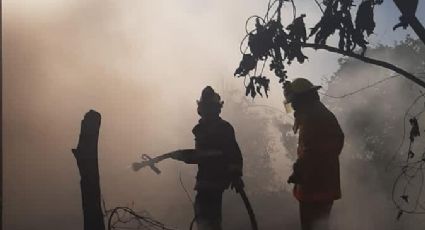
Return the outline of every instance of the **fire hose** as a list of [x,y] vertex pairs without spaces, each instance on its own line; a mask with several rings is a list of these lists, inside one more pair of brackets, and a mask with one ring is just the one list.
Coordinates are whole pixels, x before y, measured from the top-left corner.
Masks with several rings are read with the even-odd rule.
[[[172,158],[176,152],[171,152],[152,158],[146,154],[142,154],[142,162],[137,162],[133,163],[132,167],[134,171],[137,171],[147,166],[151,168],[156,174],[160,174],[162,172],[154,165],[161,161],[170,158]],[[240,196],[243,202],[248,213],[252,230],[258,230],[258,226],[254,212],[252,206],[246,193],[243,187],[243,186],[236,188],[236,191]],[[196,216],[195,216],[191,224],[190,230],[192,227],[195,220],[196,222]]]

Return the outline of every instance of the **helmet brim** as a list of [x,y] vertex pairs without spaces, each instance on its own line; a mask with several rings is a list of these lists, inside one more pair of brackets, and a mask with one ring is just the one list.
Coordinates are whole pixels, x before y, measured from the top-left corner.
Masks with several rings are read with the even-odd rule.
[[304,91],[300,92],[293,92],[293,93],[290,97],[286,98],[286,102],[289,103],[291,103],[295,97],[302,95],[306,93],[312,92],[313,91],[317,91],[323,87],[321,86],[312,86],[312,87]]
[[224,103],[224,101],[215,101],[207,100],[203,100],[199,99],[201,100],[196,100],[196,101],[198,105],[201,104],[217,105],[221,105],[221,107]]
[[294,94],[299,95],[304,94],[310,92],[314,90],[316,91],[320,89],[321,88],[323,87],[321,86],[312,86],[312,87],[304,91],[300,92],[294,92]]
[[322,86],[314,86],[309,90],[316,90],[316,91],[322,88]]

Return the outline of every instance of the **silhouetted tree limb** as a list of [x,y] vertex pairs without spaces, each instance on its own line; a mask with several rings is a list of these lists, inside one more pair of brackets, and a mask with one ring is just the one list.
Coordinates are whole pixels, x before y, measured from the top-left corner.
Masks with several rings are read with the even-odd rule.
[[98,144],[99,130],[101,122],[101,116],[97,111],[91,110],[85,114],[84,118],[81,123],[81,131],[77,148],[72,150],[78,166],[81,178],[81,186],[82,202],[84,217],[84,230],[105,230],[105,228],[101,206],[101,201],[98,162]]
[[403,76],[421,86],[425,88],[425,82],[421,80],[412,74],[394,65],[384,61],[378,60],[360,55],[355,53],[342,50],[338,48],[322,44],[305,43],[302,47],[317,49],[315,50],[320,49],[350,57],[355,58],[364,62],[367,63],[379,66],[385,68],[389,69]]
[[[308,57],[303,54],[303,48],[310,48],[321,49],[355,58],[364,62],[380,66],[392,70],[425,88],[425,83],[410,73],[392,64],[380,60],[364,57],[368,44],[367,37],[373,34],[376,26],[374,12],[375,7],[382,4],[384,0],[331,0],[323,1],[324,10],[319,2],[315,1],[323,13],[321,18],[310,31],[308,36],[305,21],[306,14],[296,15],[296,8],[293,1],[287,0],[269,0],[267,12],[264,17],[255,15],[248,18],[245,25],[247,33],[241,43],[240,48],[247,44],[246,48],[241,48],[242,58],[233,76],[243,77],[246,90],[245,95],[253,97],[268,95],[270,79],[262,73],[267,62],[270,68],[283,86],[288,79],[286,67],[296,61],[302,65]],[[418,0],[393,0],[402,13],[400,21],[393,29],[401,27],[406,28],[410,25],[422,40],[425,41],[425,30],[415,16]],[[282,23],[281,13],[284,2],[292,2],[294,17],[292,23]],[[327,46],[328,39],[334,36],[339,37],[338,47]],[[254,29],[248,29],[249,22],[255,19],[255,25]],[[362,51],[360,55],[353,52],[360,47]],[[310,38],[314,38],[313,44],[306,43]],[[272,7],[278,3],[278,7]],[[358,2],[358,6],[353,3]]]
[[402,14],[400,18],[400,23],[394,27],[394,30],[399,27],[407,28],[409,24],[421,40],[425,43],[425,29],[418,19],[415,15],[418,5],[418,0],[394,0],[395,5],[396,5]]
[[156,229],[165,230],[176,230],[175,228],[171,228],[166,226],[162,223],[152,218],[147,214],[140,214],[128,207],[116,207],[105,212],[110,213],[108,219],[108,226],[107,230],[122,229],[126,229],[149,230],[158,230]]

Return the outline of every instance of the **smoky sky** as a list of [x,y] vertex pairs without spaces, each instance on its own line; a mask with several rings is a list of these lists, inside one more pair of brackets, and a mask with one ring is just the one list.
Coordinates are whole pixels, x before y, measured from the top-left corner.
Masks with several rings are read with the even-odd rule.
[[[242,80],[231,77],[240,59],[239,43],[245,34],[245,21],[248,16],[265,12],[267,1],[242,0],[232,1],[197,1],[193,0],[169,1],[127,0],[123,1],[103,0],[84,1],[80,0],[39,0],[25,1],[12,0],[3,2],[3,77],[4,209],[4,229],[50,229],[59,226],[63,229],[81,229],[82,220],[78,169],[70,150],[76,146],[82,117],[91,108],[103,114],[99,145],[102,194],[110,207],[134,202],[158,216],[168,216],[171,208],[181,208],[169,201],[186,198],[181,190],[174,189],[178,186],[176,168],[183,167],[175,162],[164,162],[161,166],[164,173],[159,177],[146,173],[134,173],[127,167],[143,153],[158,154],[175,149],[193,147],[192,126],[197,123],[196,102],[203,87],[210,85],[221,91],[226,88],[243,88]],[[303,66],[295,64],[289,69],[290,77],[309,76],[316,84],[337,69],[337,56],[322,52],[308,51],[307,55],[312,58]],[[394,7],[387,2],[379,14],[379,30],[386,36],[381,40],[378,33],[373,41],[391,43],[412,31],[391,32],[394,21],[386,22],[385,17],[394,15]],[[307,22],[311,25],[321,13],[310,1],[299,1],[297,12],[308,14]],[[257,102],[281,108],[282,97],[279,85],[275,82],[270,99],[257,99]],[[185,173],[189,188],[193,183],[193,170]],[[284,17],[291,17],[289,8]],[[418,12],[424,12],[422,3]]]

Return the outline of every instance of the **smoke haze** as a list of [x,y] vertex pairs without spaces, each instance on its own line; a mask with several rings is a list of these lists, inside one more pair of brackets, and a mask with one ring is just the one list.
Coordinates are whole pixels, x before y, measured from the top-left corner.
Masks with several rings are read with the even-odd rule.
[[[127,167],[144,153],[155,155],[175,149],[193,147],[192,127],[197,123],[196,102],[203,87],[211,85],[224,95],[230,89],[242,89],[242,81],[231,77],[240,59],[239,44],[245,33],[244,26],[246,17],[266,11],[267,2],[250,0],[224,1],[196,1],[192,0],[168,1],[59,0],[3,1],[3,94],[4,192],[3,209],[5,229],[82,229],[82,213],[78,171],[75,160],[70,150],[77,145],[81,118],[91,108],[103,114],[99,142],[99,158],[102,194],[109,208],[134,203],[136,210],[147,210],[156,218],[184,230],[192,217],[191,205],[179,184],[179,170],[183,181],[193,197],[193,183],[196,168],[171,161],[160,163],[161,177],[147,171],[135,173]],[[243,121],[237,106],[226,102],[222,116],[235,125],[237,138],[245,154],[257,154],[251,147],[250,133],[259,129],[249,126],[259,118],[269,132],[262,144],[274,143],[275,147],[270,152],[272,159],[264,161],[273,167],[269,174],[277,177],[266,186],[250,172],[245,172],[253,201],[260,220],[269,226],[284,226],[289,229],[298,227],[297,205],[284,182],[290,169],[291,161],[285,156],[286,150],[280,145],[278,131],[271,126],[274,117],[260,107],[254,110],[260,113],[246,113],[247,118]],[[350,174],[359,173],[358,168],[352,168],[347,164],[345,191],[348,197],[336,206],[341,220],[334,224],[341,226],[349,225],[353,229],[386,229],[381,227],[391,225],[394,215],[386,199],[376,195],[374,204],[365,199],[356,208],[346,211],[356,203],[356,195],[380,194],[383,190],[379,185],[372,187],[380,171],[372,171],[366,187],[358,175],[348,184]],[[337,69],[337,56],[321,52],[307,51],[310,61],[302,66],[295,64],[290,68],[289,76],[312,76],[312,80],[318,84]],[[235,194],[228,192],[225,199],[229,215],[234,216],[233,222],[247,222],[245,211]],[[270,100],[256,99],[256,103],[282,109],[282,96],[279,84],[273,84]],[[300,0],[298,11],[304,10],[308,15],[308,24],[312,25],[321,12],[312,4]],[[384,207],[389,212],[369,214],[363,209],[370,205]],[[347,112],[338,114],[346,130],[352,130],[345,119]],[[255,186],[269,193],[255,198]],[[399,39],[400,34],[394,33],[387,42]],[[393,102],[403,105],[406,100],[394,98]],[[368,188],[350,193],[347,188]],[[245,224],[233,223],[235,228],[244,229]],[[247,159],[264,159],[259,156],[247,155]],[[362,225],[356,225],[360,219],[367,219]],[[350,101],[354,107],[361,101]],[[229,96],[224,96],[224,100],[234,100]],[[360,86],[366,81],[355,81]],[[388,91],[398,91],[395,86]],[[291,17],[289,9],[285,16]]]

